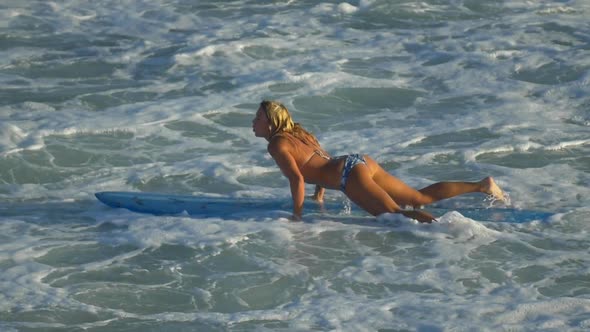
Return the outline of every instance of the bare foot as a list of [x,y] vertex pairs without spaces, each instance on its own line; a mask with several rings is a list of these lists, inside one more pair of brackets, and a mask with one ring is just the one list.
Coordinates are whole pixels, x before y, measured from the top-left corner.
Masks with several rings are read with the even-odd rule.
[[494,199],[499,200],[505,203],[507,202],[507,198],[504,193],[496,183],[492,177],[487,177],[480,181],[480,183],[482,186],[482,191],[487,194],[493,197]]

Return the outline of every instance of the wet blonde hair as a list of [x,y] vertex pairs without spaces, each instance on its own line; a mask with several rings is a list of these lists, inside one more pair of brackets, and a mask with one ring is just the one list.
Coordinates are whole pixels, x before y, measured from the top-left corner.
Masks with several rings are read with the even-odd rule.
[[316,137],[302,127],[299,123],[295,123],[286,107],[279,102],[266,100],[261,102],[260,107],[264,110],[271,125],[271,131],[270,138],[278,135],[281,136],[291,136],[299,140],[305,144],[324,151],[321,147]]

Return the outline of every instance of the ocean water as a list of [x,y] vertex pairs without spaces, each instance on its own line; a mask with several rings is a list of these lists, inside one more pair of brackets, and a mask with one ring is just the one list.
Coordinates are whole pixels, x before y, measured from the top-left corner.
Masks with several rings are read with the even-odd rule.
[[[270,1],[107,0],[3,0],[0,7],[0,331],[584,331],[590,329],[590,5],[586,0],[501,1],[453,0]],[[352,208],[340,192],[327,191],[326,199],[343,207],[323,214],[310,208],[301,223],[288,222],[289,209],[240,211],[231,216],[156,216],[109,208],[93,198],[96,191],[140,191],[234,198],[290,199],[288,184],[266,151],[265,141],[254,137],[250,124],[261,99],[278,99],[290,108],[295,119],[316,134],[326,149],[334,154],[368,153],[392,173],[417,188],[441,180],[477,180],[491,174],[512,198],[508,208],[479,195],[467,195],[436,204],[448,211],[433,225],[368,216]],[[519,224],[467,218],[453,209],[496,207],[550,212],[553,217]]]

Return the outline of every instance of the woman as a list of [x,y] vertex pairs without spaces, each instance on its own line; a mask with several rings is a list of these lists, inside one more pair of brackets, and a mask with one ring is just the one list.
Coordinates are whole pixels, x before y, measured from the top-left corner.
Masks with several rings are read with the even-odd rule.
[[434,202],[466,193],[481,192],[492,196],[503,201],[505,196],[490,176],[478,182],[439,182],[419,190],[410,187],[400,180],[388,173],[370,157],[356,154],[332,158],[323,150],[315,137],[293,121],[288,111],[282,104],[272,101],[262,101],[253,121],[253,130],[256,136],[264,138],[269,142],[267,149],[289,182],[293,203],[293,219],[299,220],[302,214],[305,183],[317,184],[314,199],[323,202],[324,188],[340,189],[356,204],[374,216],[386,213],[400,213],[407,217],[423,222],[432,222],[436,219],[429,213],[419,210],[404,210],[400,207],[411,206],[415,209]]

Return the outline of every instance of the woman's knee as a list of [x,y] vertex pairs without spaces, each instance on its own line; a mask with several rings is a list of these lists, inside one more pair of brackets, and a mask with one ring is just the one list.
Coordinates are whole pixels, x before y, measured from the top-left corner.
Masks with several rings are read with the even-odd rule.
[[416,191],[414,195],[412,206],[416,208],[433,203],[434,201],[432,197],[417,190]]

